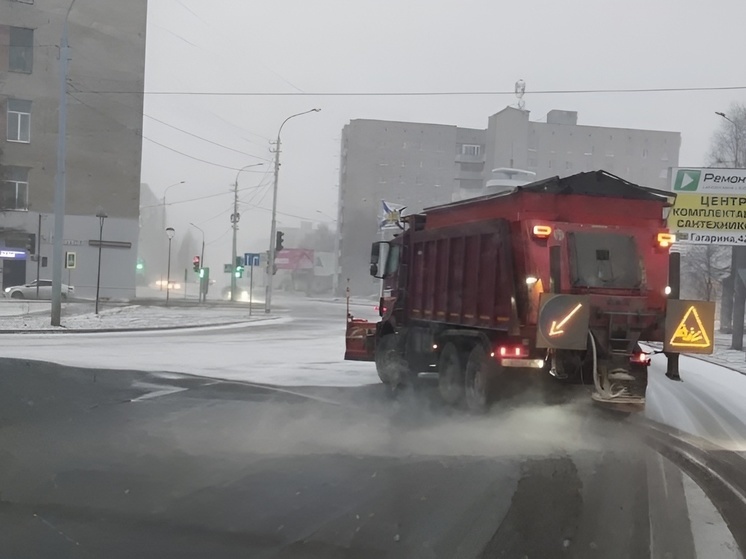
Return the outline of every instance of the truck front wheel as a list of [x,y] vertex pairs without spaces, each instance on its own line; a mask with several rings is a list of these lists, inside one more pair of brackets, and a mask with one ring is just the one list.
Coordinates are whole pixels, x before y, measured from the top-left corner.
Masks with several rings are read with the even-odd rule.
[[467,406],[472,412],[483,413],[489,410],[492,401],[494,386],[498,372],[499,365],[492,359],[481,345],[478,345],[470,352],[465,370],[465,393]]
[[442,399],[447,403],[451,405],[457,405],[464,397],[464,373],[463,358],[461,353],[453,343],[447,343],[444,347],[441,353],[438,361],[439,385],[439,389]]
[[411,376],[407,362],[403,355],[401,339],[394,333],[382,336],[376,343],[375,358],[376,370],[381,381],[394,387],[404,384],[408,384]]

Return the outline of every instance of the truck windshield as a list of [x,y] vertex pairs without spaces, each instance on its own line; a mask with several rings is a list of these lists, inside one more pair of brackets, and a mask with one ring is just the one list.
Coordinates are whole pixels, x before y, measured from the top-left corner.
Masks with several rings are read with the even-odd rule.
[[571,280],[573,287],[635,289],[640,287],[642,280],[641,266],[634,236],[605,232],[570,232],[568,236],[570,259]]

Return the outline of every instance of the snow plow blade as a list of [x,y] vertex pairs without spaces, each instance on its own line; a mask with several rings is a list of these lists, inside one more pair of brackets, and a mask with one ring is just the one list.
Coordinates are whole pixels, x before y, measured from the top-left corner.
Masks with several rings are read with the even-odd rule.
[[376,323],[367,321],[362,319],[352,319],[347,322],[345,360],[364,361],[374,361]]

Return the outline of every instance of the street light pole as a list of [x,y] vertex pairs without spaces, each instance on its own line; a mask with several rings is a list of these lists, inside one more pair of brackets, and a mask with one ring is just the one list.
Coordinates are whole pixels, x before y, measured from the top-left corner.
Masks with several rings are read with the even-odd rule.
[[173,227],[166,228],[166,232],[168,239],[168,254],[167,277],[167,285],[166,306],[168,306],[170,294],[170,279],[171,257],[171,252],[172,240],[174,236],[175,232]]
[[313,112],[318,112],[322,109],[316,108],[289,116],[282,123],[278,131],[275,148],[274,182],[273,189],[273,201],[271,223],[268,269],[267,276],[265,300],[265,313],[271,313],[271,302],[273,286],[274,267],[276,252],[277,212],[277,204],[280,163],[281,143],[281,133],[284,126],[290,119]]
[[263,165],[263,163],[258,163],[245,166],[238,171],[233,186],[234,197],[233,212],[230,219],[233,231],[232,234],[231,271],[231,301],[236,302],[236,294],[237,280],[236,276],[237,240],[237,236],[238,224],[240,220],[240,215],[238,211],[238,180],[240,173],[249,168]]
[[98,252],[98,263],[97,278],[96,293],[95,314],[98,315],[99,311],[100,282],[101,272],[102,245],[103,241],[103,228],[105,219],[109,216],[100,208],[96,215],[99,219],[100,223],[100,230]]
[[66,189],[66,136],[67,114],[67,101],[66,96],[69,59],[68,24],[70,13],[76,0],[72,0],[66,12],[60,44],[59,93],[57,153],[57,168],[55,184],[54,207],[55,222],[54,227],[51,311],[51,326],[60,326],[61,318],[61,290],[62,286],[63,246]]
[[[190,225],[200,231],[202,235],[202,242],[200,260],[200,269],[205,267],[204,261],[205,241],[205,234],[203,230],[195,224],[190,222]],[[199,302],[204,302],[204,288],[203,283],[204,279],[200,270],[199,293]]]

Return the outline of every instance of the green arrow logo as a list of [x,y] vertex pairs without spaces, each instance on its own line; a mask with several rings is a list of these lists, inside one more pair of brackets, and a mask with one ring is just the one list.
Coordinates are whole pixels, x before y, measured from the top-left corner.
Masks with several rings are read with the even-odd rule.
[[697,191],[699,184],[701,172],[698,170],[692,170],[682,169],[677,172],[676,180],[674,186],[674,191]]

